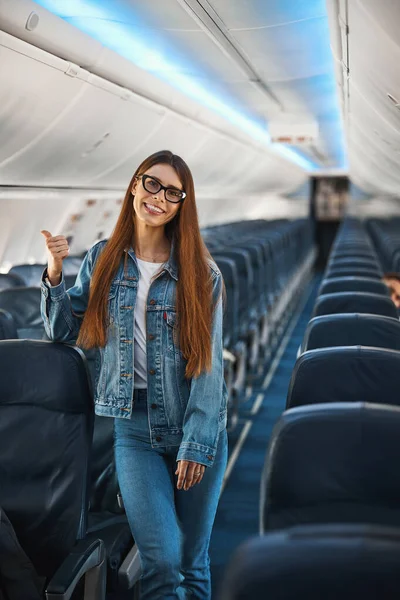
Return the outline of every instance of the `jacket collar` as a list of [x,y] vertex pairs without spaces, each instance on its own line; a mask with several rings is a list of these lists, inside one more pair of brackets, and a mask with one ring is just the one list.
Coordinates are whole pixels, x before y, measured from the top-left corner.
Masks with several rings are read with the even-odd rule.
[[[178,280],[178,269],[177,264],[175,258],[175,237],[172,238],[170,254],[169,258],[165,264],[164,267],[175,280]],[[131,245],[128,250],[127,246],[124,251],[136,261],[136,255]]]

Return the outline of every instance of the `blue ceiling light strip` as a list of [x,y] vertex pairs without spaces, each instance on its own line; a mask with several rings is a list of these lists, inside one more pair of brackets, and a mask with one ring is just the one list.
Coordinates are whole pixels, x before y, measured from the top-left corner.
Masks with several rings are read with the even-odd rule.
[[[60,17],[144,70],[153,73],[198,102],[219,114],[260,142],[268,146],[283,157],[307,171],[319,170],[321,166],[287,145],[271,145],[269,133],[257,121],[246,116],[232,105],[232,99],[226,100],[211,92],[185,72],[193,71],[193,65],[182,64],[182,58],[175,62],[172,48],[165,49],[165,43],[156,32],[150,38],[148,25],[141,22],[138,16],[133,14],[115,0],[53,0],[36,0],[38,4]],[[209,77],[206,84],[211,87]]]

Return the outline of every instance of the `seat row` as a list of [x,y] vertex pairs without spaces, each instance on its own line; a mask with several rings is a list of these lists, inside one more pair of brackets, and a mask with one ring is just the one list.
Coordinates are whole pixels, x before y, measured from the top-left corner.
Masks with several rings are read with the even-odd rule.
[[224,318],[224,346],[227,359],[225,363],[225,377],[230,391],[229,430],[233,429],[238,418],[240,401],[245,398],[245,392],[265,371],[276,349],[284,329],[297,304],[312,267],[314,254],[311,228],[308,220],[302,219],[294,221],[251,221],[211,227],[202,232],[207,247],[222,273],[227,293],[227,300]]
[[[202,231],[204,241],[223,275],[227,293],[227,300],[224,321],[225,377],[229,393],[228,409],[230,431],[234,428],[238,418],[240,400],[245,397],[245,391],[265,369],[276,348],[284,327],[293,311],[307,277],[313,263],[313,248],[310,224],[305,218],[293,221],[280,220],[274,221],[257,220],[210,227]],[[16,265],[6,274],[0,274],[0,339],[41,339],[48,340],[40,313],[40,281],[45,265],[34,264],[30,265]],[[71,256],[65,259],[65,277],[67,290],[73,286],[83,257]],[[94,373],[95,351],[86,352],[91,372]]]
[[400,382],[399,322],[395,308],[379,279],[382,273],[379,258],[364,226],[355,219],[344,222],[335,241],[314,308],[290,381],[285,411],[273,430],[267,452],[260,488],[260,537],[250,540],[237,551],[230,564],[221,593],[222,600],[313,598],[338,598],[395,599],[398,593],[398,562],[400,554],[400,477],[396,467],[399,450],[400,404],[398,393]]

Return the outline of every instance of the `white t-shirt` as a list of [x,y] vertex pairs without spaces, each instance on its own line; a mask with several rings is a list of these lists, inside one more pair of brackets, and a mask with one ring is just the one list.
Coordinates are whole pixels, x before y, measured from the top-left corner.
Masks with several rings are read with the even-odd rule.
[[165,263],[155,263],[144,261],[136,257],[140,273],[135,310],[134,359],[134,389],[140,389],[147,388],[147,365],[146,342],[146,308],[148,293],[152,278],[161,270],[161,266]]

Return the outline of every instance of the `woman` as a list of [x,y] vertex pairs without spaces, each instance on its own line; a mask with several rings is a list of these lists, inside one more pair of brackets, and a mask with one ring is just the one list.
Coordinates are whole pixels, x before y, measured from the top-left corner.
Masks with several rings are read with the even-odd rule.
[[48,268],[43,272],[41,310],[47,333],[53,341],[73,342],[84,349],[99,348],[95,372],[95,410],[98,415],[115,417],[115,449],[118,478],[127,516],[142,561],[141,600],[189,598],[205,600],[211,597],[208,548],[227,460],[226,406],[227,392],[223,376],[222,313],[223,279],[200,236],[192,175],[183,159],[166,150],[150,155],[138,168],[129,185],[116,226],[110,238],[94,245],[85,256],[74,286],[66,294],[61,261],[69,254],[68,242],[64,236],[54,236],[44,230],[48,255]]

